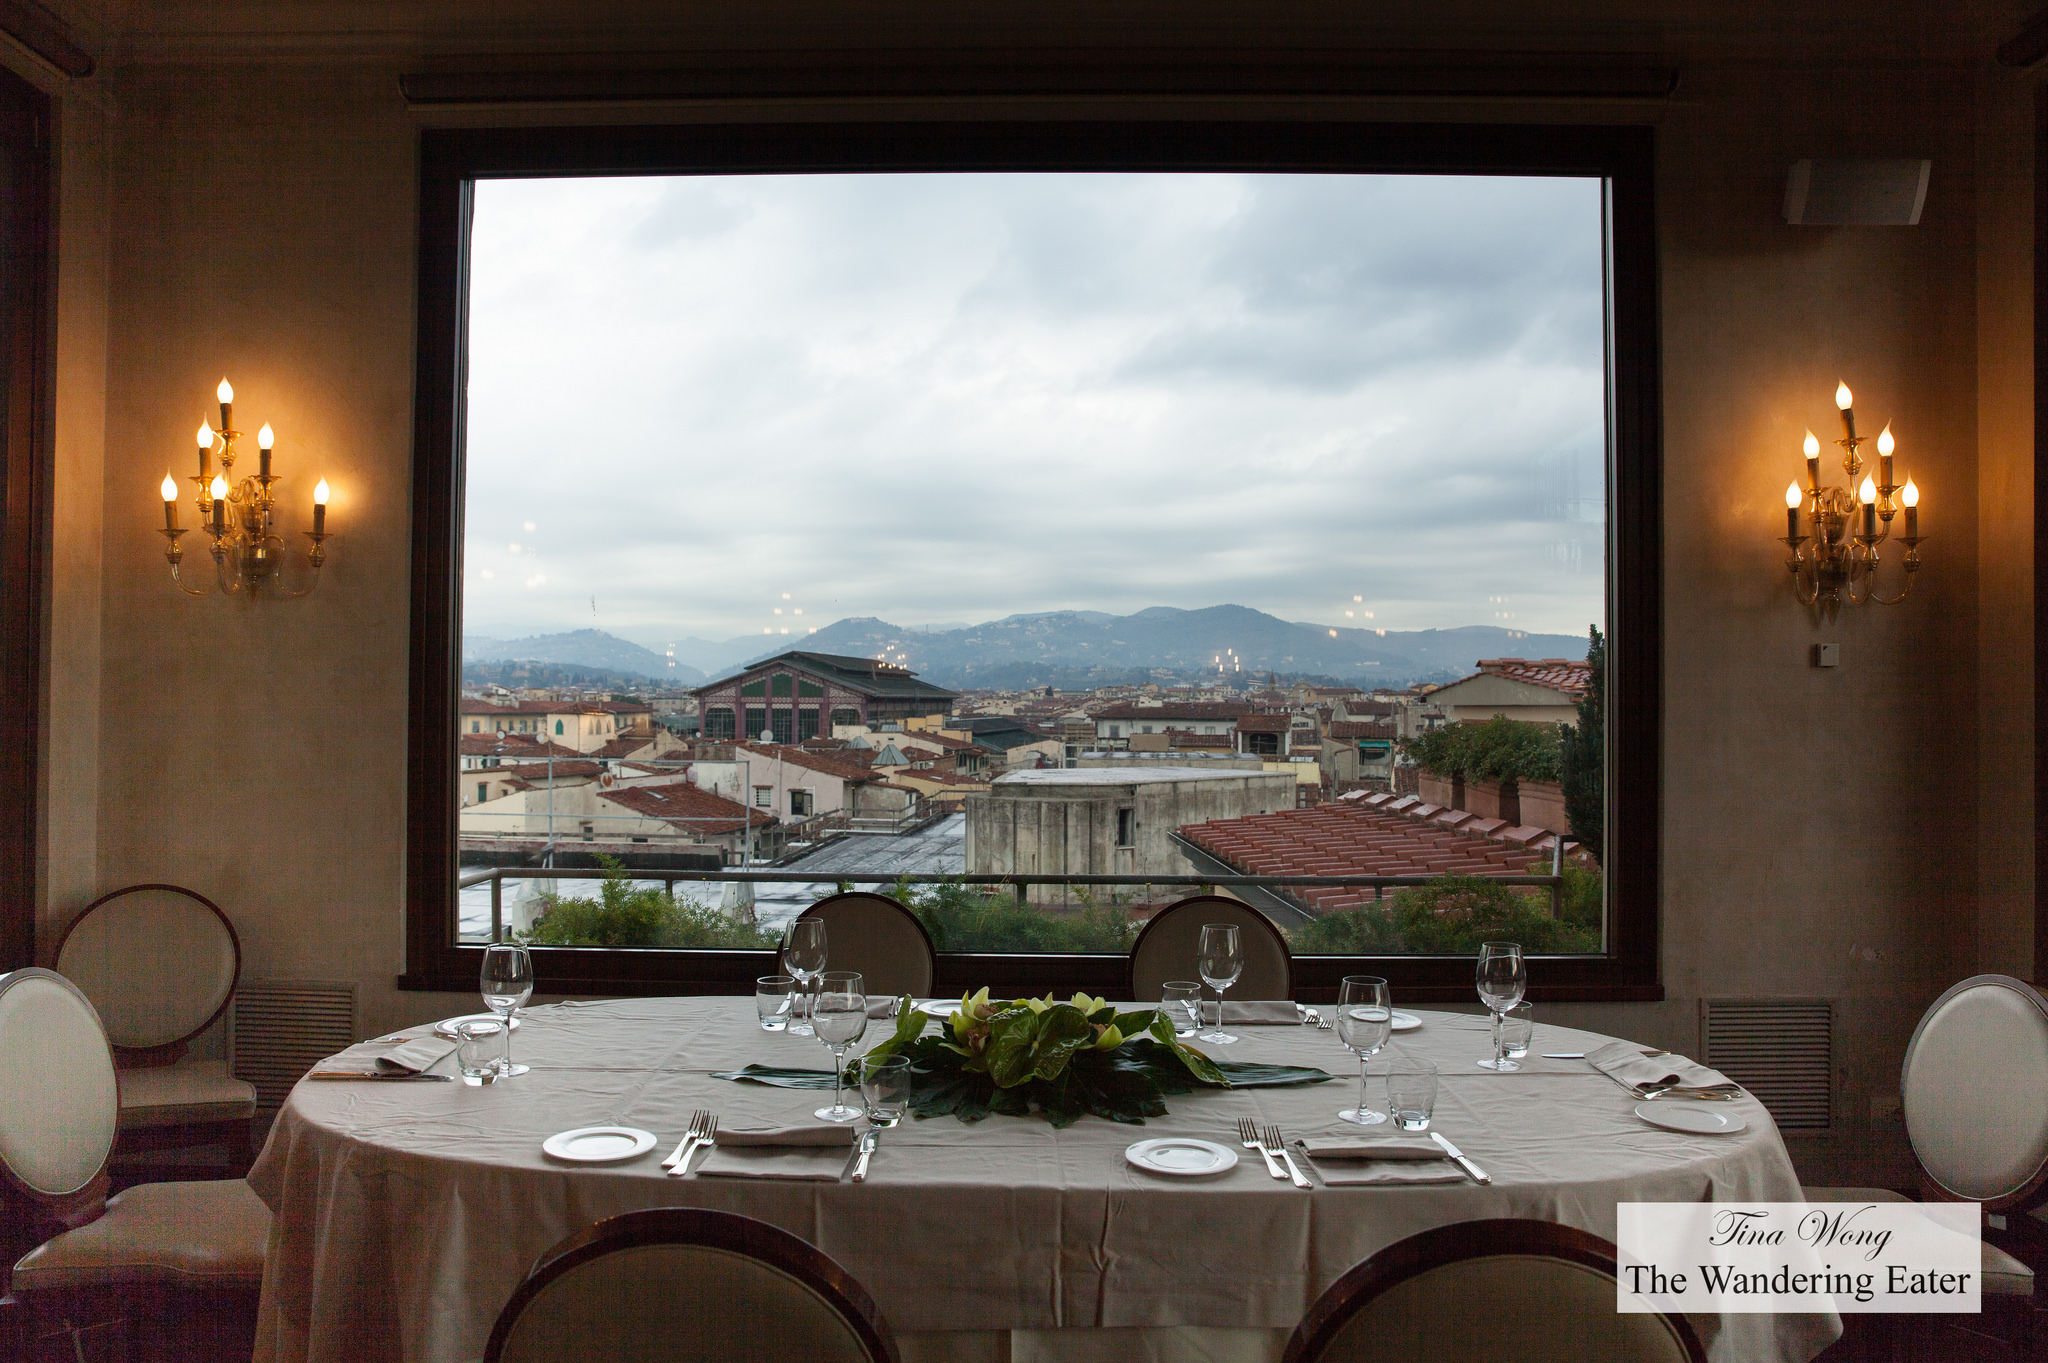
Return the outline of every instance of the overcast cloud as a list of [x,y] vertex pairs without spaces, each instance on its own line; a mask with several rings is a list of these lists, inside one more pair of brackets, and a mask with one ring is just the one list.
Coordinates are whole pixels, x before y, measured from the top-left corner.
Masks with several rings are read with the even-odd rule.
[[472,271],[465,632],[507,637],[595,626],[658,649],[673,639],[807,630],[853,614],[909,625],[982,621],[1017,612],[1242,604],[1295,621],[1405,629],[1484,624],[1579,635],[1603,614],[1603,357],[1599,183],[1539,178],[1022,174],[730,177],[486,182],[478,187]]

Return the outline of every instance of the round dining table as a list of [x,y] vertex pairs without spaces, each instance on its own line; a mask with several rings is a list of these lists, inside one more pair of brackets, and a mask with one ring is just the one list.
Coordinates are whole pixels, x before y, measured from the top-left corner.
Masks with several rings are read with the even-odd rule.
[[[1409,1010],[1421,1022],[1373,1059],[1372,1104],[1383,1108],[1389,1056],[1427,1056],[1441,1072],[1434,1124],[1492,1180],[1308,1188],[1273,1179],[1255,1150],[1220,1175],[1179,1178],[1134,1167],[1125,1149],[1146,1137],[1197,1137],[1238,1149],[1238,1119],[1277,1126],[1288,1140],[1345,1134],[1335,1114],[1356,1099],[1358,1058],[1314,1024],[1236,1025],[1233,1046],[1195,1045],[1219,1059],[1320,1067],[1335,1081],[1288,1088],[1207,1089],[1166,1099],[1170,1112],[1136,1127],[1089,1116],[1061,1130],[1039,1117],[910,1120],[884,1134],[864,1182],[670,1176],[661,1165],[700,1108],[733,1127],[807,1121],[821,1094],[714,1078],[749,1064],[829,1068],[828,1053],[816,1039],[762,1031],[750,998],[720,996],[559,1003],[523,1011],[514,1056],[531,1072],[493,1084],[302,1080],[285,1103],[248,1180],[275,1214],[254,1357],[284,1363],[479,1360],[498,1313],[541,1252],[604,1217],[652,1206],[688,1206],[738,1212],[783,1227],[831,1255],[865,1287],[896,1335],[905,1363],[1203,1359],[1276,1361],[1305,1309],[1344,1271],[1383,1247],[1437,1225],[1489,1217],[1538,1217],[1614,1239],[1619,1201],[1799,1201],[1799,1183],[1770,1114],[1748,1094],[1721,1106],[1747,1129],[1717,1136],[1665,1130],[1635,1115],[1640,1102],[1582,1059],[1544,1059],[1542,1053],[1592,1052],[1613,1038],[1537,1022],[1523,1070],[1496,1074],[1475,1064],[1490,1052],[1485,1016]],[[1711,1357],[1724,1363],[1804,1363],[1841,1333],[1830,1314],[1695,1316]],[[610,1123],[654,1133],[655,1149],[617,1164],[566,1164],[541,1149],[554,1133]],[[389,1037],[352,1047],[332,1064],[365,1068],[396,1045]],[[872,1021],[862,1051],[892,1027]]]

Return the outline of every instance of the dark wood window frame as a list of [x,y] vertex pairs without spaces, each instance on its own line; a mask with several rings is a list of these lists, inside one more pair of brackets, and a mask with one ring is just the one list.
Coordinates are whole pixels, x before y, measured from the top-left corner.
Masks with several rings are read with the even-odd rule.
[[53,475],[52,201],[54,149],[50,98],[13,72],[0,70],[0,585],[0,799],[0,972],[35,964],[44,619],[51,541],[51,483]]
[[[421,132],[409,768],[407,967],[400,988],[473,992],[481,948],[456,945],[456,772],[451,757],[459,687],[467,357],[467,254],[475,180],[592,175],[1076,170],[1589,175],[1605,178],[1609,297],[1608,697],[1608,954],[1532,961],[1530,997],[1542,1000],[1660,1000],[1658,853],[1661,704],[1661,416],[1652,130],[1635,126],[1110,121],[1106,122],[781,123],[425,130]],[[738,993],[772,964],[772,953],[536,948],[537,991],[578,994]],[[949,955],[939,958],[938,992],[989,984],[1000,990],[1119,989],[1126,958],[1106,955]],[[1366,970],[1385,975],[1408,1001],[1473,1000],[1469,958],[1345,958],[1297,957],[1297,990],[1303,998],[1332,998],[1341,975]]]

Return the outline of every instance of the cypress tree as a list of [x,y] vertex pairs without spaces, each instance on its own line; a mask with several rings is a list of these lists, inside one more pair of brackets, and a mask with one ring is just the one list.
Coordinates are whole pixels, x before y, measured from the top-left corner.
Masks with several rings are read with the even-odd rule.
[[1572,837],[1597,860],[1604,860],[1604,748],[1605,649],[1603,635],[1597,626],[1591,626],[1587,659],[1591,672],[1585,694],[1577,703],[1579,724],[1559,726],[1562,752],[1561,784]]

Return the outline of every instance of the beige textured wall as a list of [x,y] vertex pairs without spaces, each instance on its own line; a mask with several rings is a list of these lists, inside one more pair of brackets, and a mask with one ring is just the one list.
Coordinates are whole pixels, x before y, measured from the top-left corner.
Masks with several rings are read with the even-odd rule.
[[[1979,840],[1990,810],[2025,773],[1985,757],[1978,707],[1999,708],[2017,664],[1986,644],[1978,612],[1997,587],[1999,639],[2026,613],[2024,535],[1980,504],[1979,426],[2000,430],[1999,479],[2025,467],[2023,401],[2012,374],[1979,374],[1978,344],[2026,330],[2026,315],[1978,299],[2008,288],[2028,249],[2014,222],[2025,156],[1972,142],[1978,119],[2014,121],[2010,97],[1978,94],[1968,75],[1688,68],[1685,100],[1646,112],[1659,123],[1666,449],[1665,1003],[1550,1007],[1552,1017],[1691,1049],[1700,997],[1829,996],[1844,1001],[1843,1091],[1855,1125],[1799,1154],[1813,1173],[1880,1173],[1897,1162],[1896,1061],[1915,1016],[1944,983],[1984,961],[2024,956],[2026,895],[2007,868],[2026,833]],[[369,1030],[446,1013],[467,1000],[399,993],[405,754],[414,132],[389,68],[351,73],[301,67],[222,72],[136,71],[124,80],[114,174],[98,817],[100,881],[176,878],[220,899],[243,929],[251,974],[361,979]],[[294,518],[319,471],[335,484],[336,556],[320,594],[299,603],[186,600],[164,580],[153,485],[190,460],[191,432],[223,371],[234,377],[244,424],[273,421]],[[1849,378],[1870,432],[1894,418],[1908,465],[1925,491],[1930,564],[1909,603],[1816,625],[1790,601],[1775,535],[1804,427],[1829,435],[1835,379]],[[1937,166],[1919,229],[1791,229],[1778,219],[1785,167],[1802,155],[1931,155]],[[1813,640],[1840,643],[1840,669],[1807,666]],[[1884,99],[1840,98],[1883,80]],[[1981,768],[2001,783],[1973,795]]]

